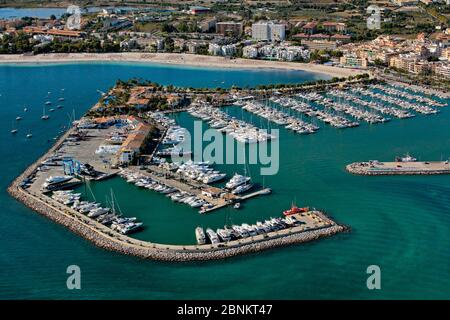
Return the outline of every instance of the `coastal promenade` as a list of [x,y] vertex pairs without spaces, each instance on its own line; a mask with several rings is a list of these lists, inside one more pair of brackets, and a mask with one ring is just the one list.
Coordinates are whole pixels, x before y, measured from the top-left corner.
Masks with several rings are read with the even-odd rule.
[[450,165],[448,161],[430,162],[388,162],[371,161],[367,162],[358,162],[347,165],[346,170],[351,173],[359,175],[427,175],[450,174]]
[[33,210],[50,219],[66,227],[73,232],[90,241],[97,246],[108,250],[145,259],[168,261],[190,261],[222,259],[244,254],[253,253],[272,248],[298,243],[302,243],[333,235],[347,230],[347,227],[337,224],[320,211],[307,212],[308,219],[314,223],[307,225],[302,225],[247,238],[217,244],[193,245],[174,245],[155,243],[139,240],[123,235],[72,209],[59,203],[41,192],[36,191],[32,188],[23,190],[21,183],[35,173],[41,162],[58,150],[69,135],[75,129],[69,129],[43,156],[30,166],[17,178],[11,184],[8,189],[9,194]]
[[57,63],[80,62],[94,62],[98,61],[111,62],[129,62],[148,63],[192,66],[222,68],[249,69],[269,69],[294,70],[319,73],[332,77],[346,77],[364,73],[364,70],[337,67],[317,64],[289,62],[271,61],[239,58],[233,59],[229,59],[222,57],[191,54],[167,53],[128,53],[77,53],[57,54],[57,53],[33,55],[0,55],[0,64],[7,63],[19,64],[22,63]]

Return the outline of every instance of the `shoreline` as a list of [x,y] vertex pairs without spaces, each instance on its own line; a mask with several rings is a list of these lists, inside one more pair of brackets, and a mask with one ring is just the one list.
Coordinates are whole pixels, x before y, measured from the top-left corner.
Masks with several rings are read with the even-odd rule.
[[254,69],[258,70],[271,69],[293,71],[301,71],[320,74],[332,77],[346,77],[359,74],[366,73],[366,70],[343,68],[333,66],[319,65],[307,63],[285,62],[237,58],[235,59],[230,59],[222,57],[190,54],[166,53],[128,53],[57,53],[34,55],[12,55],[4,54],[0,55],[0,65],[5,64],[28,64],[51,63],[90,62],[129,62],[150,63],[166,65],[203,67],[212,68]]

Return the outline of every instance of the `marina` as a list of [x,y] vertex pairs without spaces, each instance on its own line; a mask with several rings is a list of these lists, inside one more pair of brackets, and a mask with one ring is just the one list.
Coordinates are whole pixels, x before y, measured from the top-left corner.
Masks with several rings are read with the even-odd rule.
[[[448,291],[445,258],[439,250],[430,250],[437,242],[446,243],[448,236],[448,191],[447,176],[411,176],[368,179],[346,174],[345,164],[366,159],[393,160],[393,156],[409,152],[424,159],[445,159],[449,136],[443,128],[448,125],[449,108],[442,108],[439,115],[431,117],[421,115],[402,121],[393,118],[389,123],[370,126],[364,122],[354,130],[337,130],[319,120],[314,123],[321,127],[315,135],[299,135],[280,127],[280,173],[272,178],[266,178],[266,182],[274,191],[273,195],[242,203],[238,211],[231,207],[206,215],[200,215],[188,205],[178,205],[159,193],[137,188],[118,177],[91,184],[95,196],[105,207],[104,197],[112,187],[123,211],[128,217],[137,216],[146,228],[130,237],[144,241],[171,245],[196,243],[194,231],[197,226],[214,230],[229,225],[254,224],[282,214],[293,202],[320,207],[329,212],[333,219],[351,225],[354,233],[343,233],[304,245],[296,245],[239,257],[218,263],[185,264],[145,261],[94,248],[90,242],[66,230],[62,214],[55,215],[57,223],[38,215],[5,193],[1,201],[8,209],[4,211],[3,236],[14,240],[4,249],[4,259],[13,259],[36,267],[17,270],[17,264],[4,266],[11,276],[2,283],[27,293],[28,297],[43,298],[31,288],[44,284],[34,274],[48,272],[44,285],[50,289],[45,296],[49,298],[74,297],[61,283],[61,272],[76,259],[84,270],[82,297],[101,297],[111,299],[122,297],[156,298],[220,298],[226,294],[236,298],[275,298],[282,295],[289,298],[356,298],[373,297],[373,292],[366,289],[364,282],[348,283],[348,277],[360,277],[368,261],[384,266],[398,273],[422,271],[425,275],[408,284],[408,292],[404,290],[404,279],[392,274],[389,278],[391,290],[381,290],[380,297],[397,299],[401,297],[422,298],[424,285],[429,286],[431,297],[446,298]],[[46,151],[67,120],[66,114],[75,107],[77,116],[83,113],[98,99],[96,88],[106,91],[116,79],[138,75],[161,83],[184,82],[195,87],[205,87],[215,79],[242,86],[270,82],[285,83],[292,80],[272,73],[269,80],[264,72],[240,72],[239,77],[227,70],[225,78],[209,70],[196,70],[187,76],[178,74],[178,68],[166,68],[161,76],[157,68],[129,65],[92,64],[45,66],[45,72],[49,77],[42,78],[44,67],[14,68],[14,77],[8,69],[0,79],[2,91],[2,115],[4,131],[3,150],[20,150],[3,159],[4,189],[26,168]],[[66,103],[62,113],[56,110],[48,122],[41,121],[43,97],[50,91],[57,95],[62,78],[66,79]],[[254,277],[254,272],[262,265],[289,273],[290,277],[281,277],[277,271],[270,277]],[[191,117],[185,112],[173,116],[178,125],[190,129]],[[236,171],[243,174],[240,166],[214,166],[227,175],[226,183]],[[24,116],[16,136],[10,135],[11,121],[18,115]],[[84,234],[95,242],[102,238],[90,227]],[[113,288],[123,285],[124,276],[133,292],[118,291]],[[237,116],[242,115],[238,107],[221,109]],[[12,80],[22,83],[20,92],[8,84]],[[100,282],[106,284],[103,291],[90,290]],[[304,289],[318,284],[324,288],[319,292]],[[143,282],[153,284],[154,292],[142,287]],[[84,202],[83,184],[73,191],[81,194]],[[33,197],[32,207],[45,206]],[[220,287],[220,290],[205,290],[205,286]],[[25,134],[33,132],[33,139],[25,140]],[[192,278],[198,279],[201,285],[193,286]],[[42,210],[47,215],[52,214],[46,205]],[[26,228],[26,232],[18,233],[18,225]],[[67,229],[79,222],[69,220]],[[260,126],[260,120],[254,115],[254,124]],[[250,122],[250,116],[244,111],[245,121]],[[255,174],[251,181],[262,183]],[[223,217],[227,214],[232,217],[231,223]],[[21,113],[25,105],[29,108],[26,114]],[[236,274],[246,281],[236,281]],[[301,286],[291,286],[292,282],[301,283]],[[311,122],[306,114],[302,119]],[[302,115],[293,110],[289,114]],[[85,265],[96,265],[95,269]],[[157,277],[158,273],[168,277]]]
[[255,143],[267,141],[275,138],[274,136],[253,125],[241,120],[234,119],[222,111],[217,108],[212,107],[208,102],[201,102],[192,106],[188,111],[191,115],[208,123],[213,129],[217,129],[218,131],[229,135],[241,143]]
[[[125,217],[116,208],[117,203],[111,189],[111,197],[107,201],[110,206],[105,206],[94,200],[82,199],[81,193],[73,190],[81,184],[90,189],[89,181],[99,181],[117,174],[137,187],[151,190],[170,198],[174,202],[187,205],[203,214],[229,206],[239,210],[242,202],[258,196],[269,195],[273,191],[269,188],[258,188],[251,181],[250,177],[235,173],[223,188],[210,186],[226,179],[226,174],[216,170],[206,162],[198,163],[191,161],[183,163],[168,162],[161,158],[161,151],[156,151],[159,145],[168,151],[184,140],[185,129],[179,126],[168,117],[157,113],[151,113],[147,115],[162,131],[151,157],[146,159],[145,170],[131,165],[127,154],[130,143],[139,138],[138,132],[156,130],[144,120],[133,116],[121,116],[91,119],[85,117],[73,123],[73,128],[69,129],[47,153],[10,186],[9,192],[38,211],[64,224],[70,219],[70,228],[92,240],[91,235],[87,236],[81,231],[86,223],[95,229],[96,239],[100,233],[100,240],[93,241],[98,245],[144,257],[153,259],[187,261],[192,260],[217,259],[298,241],[302,242],[322,236],[344,231],[346,227],[338,225],[319,211],[312,211],[303,217],[276,218],[256,223],[254,230],[249,223],[233,227],[233,232],[226,228],[215,231],[208,227],[204,233],[209,241],[192,246],[166,245],[136,240],[126,235],[143,230],[147,227],[135,217]],[[249,143],[270,139],[270,135],[262,137],[250,124],[228,117],[225,113],[212,111],[212,108],[204,105],[201,113],[195,114],[204,120],[229,121],[223,128],[234,129],[226,132],[240,142]],[[44,204],[45,211],[34,205],[36,201]],[[245,135],[247,131],[251,132],[252,141]],[[135,246],[144,249],[145,257],[142,250],[135,250]],[[204,255],[199,255],[198,250],[204,251]],[[127,165],[121,168],[125,160]],[[115,247],[120,243],[120,250]],[[62,213],[64,217],[56,217]]]
[[[172,117],[156,110],[137,115],[118,114],[113,116],[93,117],[87,116],[73,122],[73,127],[61,138],[44,159],[36,163],[33,172],[17,183],[22,192],[44,197],[44,203],[51,199],[76,216],[83,215],[82,220],[89,219],[107,229],[107,234],[126,235],[144,230],[148,227],[135,217],[127,218],[116,210],[112,189],[106,206],[99,203],[91,191],[92,200],[81,199],[80,186],[90,189],[90,181],[100,181],[117,175],[137,188],[151,191],[169,199],[176,205],[183,205],[205,214],[228,207],[232,210],[240,209],[242,203],[256,197],[270,195],[273,189],[254,183],[247,173],[247,163],[243,174],[235,172],[231,177],[217,169],[208,162],[193,162],[191,151],[180,148],[189,132]],[[272,123],[301,134],[315,133],[321,127],[314,125],[316,119],[338,129],[360,126],[358,120],[370,124],[385,123],[392,119],[383,115],[390,115],[400,119],[412,117],[412,113],[403,109],[426,114],[434,107],[443,106],[431,98],[414,98],[414,93],[396,94],[403,99],[401,109],[364,99],[363,95],[393,104],[400,102],[389,95],[399,89],[385,89],[379,84],[368,88],[357,86],[349,90],[334,88],[325,92],[301,92],[293,96],[276,94],[266,99],[257,100],[249,94],[244,99],[236,100],[233,107],[267,120],[269,128]],[[289,210],[284,211],[285,218],[271,218],[253,223],[231,224],[217,229],[197,227],[194,231],[198,246],[232,246],[251,238],[252,242],[264,241],[274,234],[281,234],[331,228],[342,231],[346,229],[329,219],[320,211],[307,208],[301,210],[294,206]],[[186,112],[194,118],[200,119],[211,128],[232,137],[241,144],[256,144],[274,139],[274,135],[242,117],[238,117],[194,95],[190,106],[177,112]],[[394,167],[372,160],[368,165],[361,163],[349,165],[346,170],[360,174],[380,174],[384,172],[414,172],[411,166]],[[423,172],[437,172],[438,165],[427,163],[429,170],[417,161],[416,165]],[[315,121],[309,122],[302,120],[303,114]],[[181,162],[172,161],[174,156],[183,157]],[[145,246],[157,246],[152,242],[145,242]],[[126,243],[133,243],[133,238],[127,238]],[[386,96],[371,90],[386,92]]]
[[[302,217],[303,223],[280,224],[282,220],[272,220],[272,229],[263,234],[257,234],[247,237],[238,237],[234,240],[230,239],[225,243],[214,237],[215,232],[209,228],[205,233],[214,240],[209,244],[183,245],[167,245],[138,240],[126,236],[126,234],[139,230],[143,226],[133,218],[124,218],[116,214],[113,204],[113,209],[102,207],[99,204],[81,200],[81,194],[70,191],[53,191],[51,197],[42,193],[40,189],[35,186],[38,180],[35,176],[42,163],[55,160],[52,155],[59,150],[69,136],[74,133],[70,129],[49,151],[12,183],[8,189],[9,193],[34,210],[67,227],[74,232],[86,238],[102,248],[149,259],[172,261],[182,261],[220,259],[290,244],[306,242],[347,230],[345,226],[338,225],[330,219],[321,211],[314,211],[308,212]],[[57,184],[70,182],[71,176],[51,177],[45,179],[46,183]],[[265,194],[267,190],[260,191]],[[59,167],[56,162],[54,167]],[[48,188],[48,184],[42,187]],[[111,202],[115,198],[111,196]],[[249,194],[247,198],[253,196]]]

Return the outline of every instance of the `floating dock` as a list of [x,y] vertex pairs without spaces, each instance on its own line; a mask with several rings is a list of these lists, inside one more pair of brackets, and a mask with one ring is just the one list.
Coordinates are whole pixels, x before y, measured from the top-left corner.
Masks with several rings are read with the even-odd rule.
[[391,162],[370,161],[366,162],[356,162],[346,166],[346,170],[351,173],[359,175],[429,175],[450,174],[450,166],[449,161],[427,162],[428,161],[422,162],[417,161],[413,162]]

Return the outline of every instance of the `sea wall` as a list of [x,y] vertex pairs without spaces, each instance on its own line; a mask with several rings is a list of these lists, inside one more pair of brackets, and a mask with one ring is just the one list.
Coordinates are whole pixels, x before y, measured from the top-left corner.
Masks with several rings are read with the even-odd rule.
[[[329,236],[345,231],[347,227],[334,224],[328,227],[317,229],[270,237],[270,238],[249,243],[227,247],[199,248],[203,246],[168,246],[164,249],[165,245],[139,241],[122,235],[114,236],[115,232],[105,233],[96,226],[96,222],[88,218],[83,221],[52,205],[51,201],[47,201],[20,188],[17,179],[8,189],[9,193],[28,207],[53,221],[63,225],[76,234],[90,241],[97,246],[107,250],[118,252],[122,254],[134,256],[145,259],[179,262],[186,261],[214,260],[227,258],[248,253],[253,253],[277,247],[285,246],[297,243],[303,243]],[[328,219],[324,214],[322,218]]]
[[374,176],[387,175],[435,175],[450,174],[450,170],[411,170],[405,169],[403,170],[399,169],[394,171],[389,169],[383,170],[384,169],[371,170],[366,167],[358,166],[351,164],[346,166],[347,171],[353,174],[360,175]]

